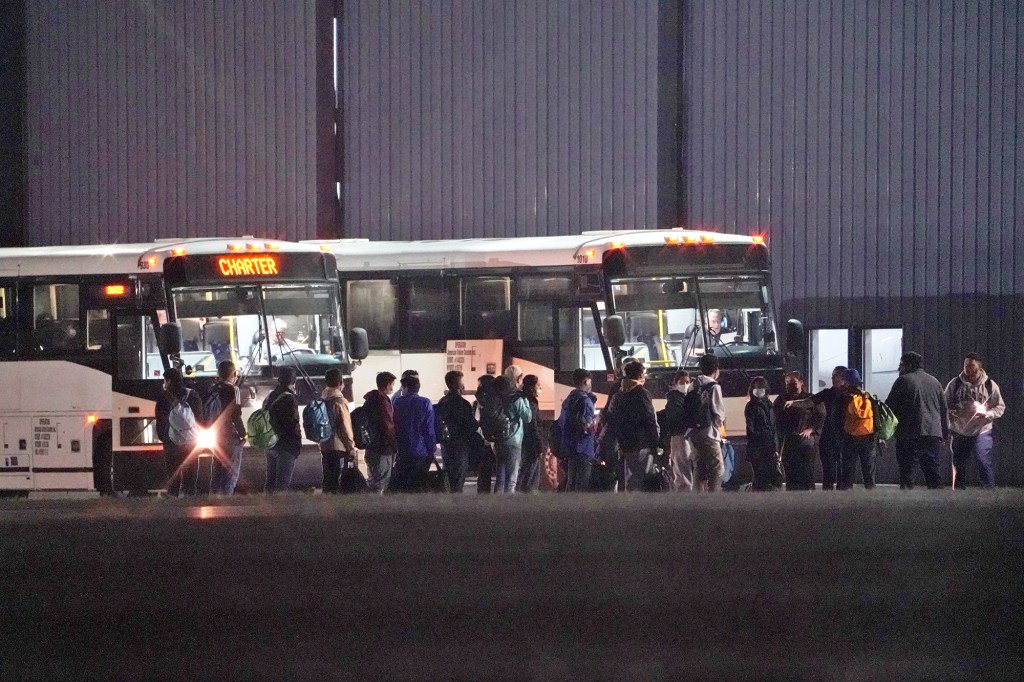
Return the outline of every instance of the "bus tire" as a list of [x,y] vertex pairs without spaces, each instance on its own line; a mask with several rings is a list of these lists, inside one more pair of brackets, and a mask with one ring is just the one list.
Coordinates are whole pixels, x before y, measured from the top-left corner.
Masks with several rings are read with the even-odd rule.
[[112,435],[109,422],[102,422],[97,425],[93,438],[93,450],[92,463],[95,489],[103,496],[110,496],[115,494],[114,486],[112,440]]

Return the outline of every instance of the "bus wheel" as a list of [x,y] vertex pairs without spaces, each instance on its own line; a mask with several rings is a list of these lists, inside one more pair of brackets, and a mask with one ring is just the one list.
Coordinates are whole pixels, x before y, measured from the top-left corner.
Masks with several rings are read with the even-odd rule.
[[93,463],[94,486],[101,495],[108,496],[114,494],[112,443],[112,435],[109,428],[100,431],[94,435],[93,446]]

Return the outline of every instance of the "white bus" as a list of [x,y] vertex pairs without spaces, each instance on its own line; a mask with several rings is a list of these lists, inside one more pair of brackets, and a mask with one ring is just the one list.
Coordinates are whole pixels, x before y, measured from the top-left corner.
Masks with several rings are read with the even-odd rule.
[[351,364],[340,322],[336,263],[329,247],[250,238],[178,240],[146,244],[0,249],[0,461],[0,491],[80,490],[141,492],[162,488],[166,480],[161,445],[156,436],[154,410],[165,369],[176,365],[184,371],[187,384],[205,394],[220,360],[232,359],[238,367],[249,409],[263,399],[281,365],[297,364],[313,383],[330,367],[341,367],[347,374]]
[[[376,371],[419,370],[424,395],[437,401],[444,392],[443,376],[450,367],[464,371],[468,391],[472,391],[480,374],[499,372],[511,362],[538,376],[544,390],[541,408],[553,413],[571,388],[570,374],[577,366],[592,370],[596,392],[606,395],[619,355],[643,359],[649,370],[648,386],[657,401],[662,401],[677,368],[696,370],[698,360],[710,347],[720,360],[729,416],[726,429],[735,436],[744,432],[743,408],[750,377],[763,374],[776,392],[781,386],[783,369],[774,320],[768,251],[763,238],[673,229],[663,230],[590,232],[572,236],[397,242],[339,240],[327,242],[336,253],[346,325],[366,328],[371,350],[355,380],[355,398],[371,389]],[[609,345],[605,319],[613,316],[622,339],[612,339],[622,346]]]

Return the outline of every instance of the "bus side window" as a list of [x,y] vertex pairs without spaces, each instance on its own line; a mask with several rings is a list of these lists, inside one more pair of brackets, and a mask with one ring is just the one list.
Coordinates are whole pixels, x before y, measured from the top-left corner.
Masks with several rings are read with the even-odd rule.
[[116,316],[116,377],[121,380],[129,380],[152,379],[161,377],[163,368],[156,342],[156,336],[150,317],[143,315],[122,313]]
[[91,309],[86,311],[86,349],[90,351],[105,350],[109,350],[111,346],[111,327],[110,314],[108,310],[99,310]]
[[474,339],[505,339],[512,337],[513,323],[511,304],[511,282],[509,277],[466,277],[462,282],[463,321],[465,328],[465,338]]
[[44,353],[81,349],[82,343],[79,325],[80,309],[79,286],[75,284],[42,284],[33,286],[33,322],[31,338],[32,351]]
[[393,348],[397,346],[396,329],[397,285],[391,280],[371,280],[351,281],[346,283],[346,303],[345,307],[347,328],[361,327],[366,329],[370,348]]
[[0,287],[0,360],[14,359],[16,352],[17,328],[15,303],[16,299],[14,287]]

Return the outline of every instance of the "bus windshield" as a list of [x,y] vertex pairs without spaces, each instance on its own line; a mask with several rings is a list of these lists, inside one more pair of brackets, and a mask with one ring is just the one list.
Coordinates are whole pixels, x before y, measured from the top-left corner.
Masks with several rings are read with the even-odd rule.
[[610,280],[614,311],[625,321],[627,354],[644,360],[651,367],[693,367],[709,347],[720,357],[750,357],[777,354],[776,337],[770,309],[767,285],[759,278],[715,277],[663,277],[623,277]]
[[335,295],[330,284],[311,285],[258,285],[180,289],[172,292],[176,319],[182,330],[183,347],[182,362],[191,367],[193,376],[215,376],[217,364],[224,360],[233,360],[241,376],[269,375],[270,366],[295,364],[305,368],[315,365],[337,365],[342,361],[335,356],[342,352]]

